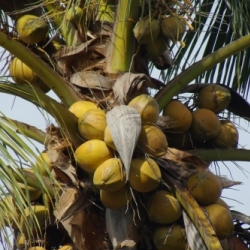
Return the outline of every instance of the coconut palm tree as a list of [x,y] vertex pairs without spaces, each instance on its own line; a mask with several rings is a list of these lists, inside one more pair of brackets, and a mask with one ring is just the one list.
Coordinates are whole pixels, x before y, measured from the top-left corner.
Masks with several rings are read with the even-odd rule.
[[[186,104],[188,112],[195,111],[199,105],[199,93],[213,82],[224,89],[222,100],[230,100],[218,116],[229,119],[234,115],[249,119],[249,105],[239,93],[247,96],[249,76],[249,16],[250,3],[246,0],[239,1],[229,0],[218,1],[204,0],[131,1],[123,0],[82,0],[62,1],[0,0],[1,14],[0,44],[3,49],[2,56],[3,63],[0,92],[20,97],[32,103],[55,118],[57,124],[48,126],[44,131],[2,115],[0,135],[1,147],[1,233],[4,249],[167,249],[163,248],[170,237],[172,245],[181,242],[181,249],[231,249],[232,244],[249,245],[249,231],[243,227],[250,224],[246,215],[223,208],[223,214],[229,213],[229,220],[222,229],[222,236],[218,232],[208,208],[203,207],[212,204],[219,198],[222,188],[227,188],[240,183],[211,174],[209,190],[218,185],[216,200],[208,204],[199,201],[190,188],[191,176],[201,172],[206,176],[210,161],[237,160],[250,161],[249,150],[232,147],[221,148],[208,138],[196,142],[195,131],[190,112],[190,126],[194,128],[184,132],[192,142],[187,148],[182,148],[182,141],[167,149],[167,139],[174,135],[174,141],[180,133],[168,133],[177,126],[169,114],[158,115],[175,98]],[[150,201],[159,190],[167,191],[176,205],[176,220],[162,222],[152,217]],[[113,164],[120,166],[115,182],[110,176],[98,182],[104,168]],[[84,100],[84,108],[90,104],[92,111],[79,115],[73,105]],[[44,152],[38,152],[27,145],[27,141],[32,144],[39,143],[44,145]],[[149,115],[139,108],[141,102],[153,110]],[[136,179],[139,175],[149,181],[145,187]],[[159,144],[152,151],[149,134],[153,143],[159,138]],[[59,98],[60,102],[46,94],[49,90]],[[218,126],[218,134],[222,126],[217,116],[213,113]],[[220,95],[216,94],[212,101],[217,102]],[[97,152],[91,152],[90,147],[97,147]],[[144,176],[142,165],[147,169]],[[92,117],[90,113],[99,114]],[[178,114],[180,109],[173,110]]]

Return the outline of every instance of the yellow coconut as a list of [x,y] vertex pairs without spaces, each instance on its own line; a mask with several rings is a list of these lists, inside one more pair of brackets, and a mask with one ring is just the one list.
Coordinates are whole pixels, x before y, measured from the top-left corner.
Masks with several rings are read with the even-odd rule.
[[94,185],[103,190],[111,192],[112,191],[116,191],[120,189],[125,185],[126,179],[126,173],[123,167],[122,162],[119,158],[111,158],[102,163],[96,170],[94,173],[93,180]]
[[75,22],[79,22],[83,15],[83,9],[78,6],[74,6],[74,7],[69,8],[66,13],[65,17],[67,21]]
[[146,153],[156,157],[162,156],[166,154],[168,146],[168,143],[165,135],[160,129],[153,125],[143,125],[141,131],[138,141],[138,146]]
[[153,238],[154,243],[157,250],[185,250],[187,246],[187,242],[185,230],[183,227],[177,224],[173,224],[175,225],[168,226],[164,226],[158,227],[154,230],[152,238]]
[[26,235],[19,232],[17,235],[16,242],[15,242],[17,249],[24,249],[26,244],[27,244],[27,240],[25,236]]
[[70,106],[69,111],[71,112],[78,118],[82,117],[85,112],[91,109],[96,109],[98,108],[96,104],[92,102],[88,101],[78,101],[74,103]]
[[104,131],[107,125],[106,119],[106,115],[104,111],[100,109],[90,109],[84,113],[82,117],[79,118],[78,123],[78,128],[80,133],[86,140],[97,139],[104,140]]
[[105,128],[104,135],[104,141],[107,145],[108,146],[114,150],[114,151],[118,151],[117,150],[112,137],[110,131],[109,127],[108,126]]
[[151,57],[153,58],[161,56],[167,49],[168,47],[166,40],[167,39],[164,39],[162,35],[160,35],[153,41],[151,41],[148,43],[146,45],[147,54]]
[[175,198],[172,194],[165,190],[160,190],[156,192],[149,198],[147,205],[147,209],[149,217],[149,220],[160,224],[170,224],[176,221],[181,217],[182,211],[179,201]]
[[36,165],[40,170],[42,175],[44,176],[48,176],[48,171],[49,173],[52,169],[52,165],[48,156],[46,152],[44,152],[40,154],[36,160]]
[[216,175],[211,172],[207,171],[200,171],[190,177],[187,184],[188,189],[191,194],[196,201],[201,205],[209,205],[214,203],[218,200],[220,196],[222,191],[222,187],[221,183],[219,179]]
[[[20,225],[23,232],[26,233],[27,231],[27,222],[29,225],[29,230],[33,231],[39,229],[37,228],[41,228],[39,230],[44,228],[46,224],[46,220],[47,220],[49,215],[46,207],[42,205],[37,205],[31,205],[31,207],[26,207],[24,210],[24,212],[25,220],[22,214],[20,218]],[[38,221],[38,226],[37,224]],[[36,221],[37,219],[37,223]]]
[[187,132],[183,133],[173,132],[165,132],[166,137],[168,142],[168,146],[174,148],[176,148],[182,150],[189,150],[193,148],[193,144],[192,142],[191,135]]
[[113,157],[113,155],[112,151],[103,141],[99,140],[89,140],[78,147],[75,152],[75,157],[76,161],[85,171],[90,173],[94,173],[97,168],[98,167],[105,161]]
[[200,108],[205,108],[210,110],[217,114],[227,108],[231,100],[231,94],[229,89],[218,84],[211,84],[204,87],[199,91],[197,99],[197,106]]
[[26,188],[25,184],[21,183],[18,183],[18,185],[22,191],[24,195],[24,196],[28,196],[26,194],[26,190],[29,194],[30,200],[31,202],[35,201],[41,196],[42,192],[43,191],[34,188],[30,186],[27,186]]
[[146,43],[144,44],[150,43],[150,42],[155,40],[158,36],[160,31],[160,24],[159,20],[148,18],[150,17],[147,17],[140,19],[136,24],[133,30],[134,35],[137,41],[141,43]]
[[104,190],[100,190],[100,199],[103,204],[106,208],[111,208],[109,209],[117,210],[128,205],[132,198],[132,196],[129,189],[127,185],[124,186],[124,187],[119,190],[113,192],[109,192]]
[[157,119],[158,121],[159,113],[159,106],[156,100],[152,97],[148,95],[144,94],[143,94],[136,97],[129,102],[128,106],[132,107],[136,109],[137,109],[141,116],[142,121],[153,123],[156,123]]
[[192,124],[190,128],[190,132],[192,137],[194,141],[203,141],[212,139],[218,135],[221,127],[221,124],[218,118],[215,114],[215,113],[210,110],[206,109],[197,109],[199,110],[195,110],[192,114],[193,119]]
[[16,26],[17,32],[20,38],[24,43],[29,44],[35,44],[40,42],[46,38],[49,28],[49,27],[46,21],[41,17],[40,17],[33,15],[24,15],[18,19],[17,22]]
[[131,165],[129,175],[129,182],[132,188],[137,191],[140,192],[144,193],[145,192],[149,192],[157,188],[161,180],[161,172],[159,167],[156,162],[152,159],[148,158],[149,159],[139,158],[134,158],[131,163]]
[[221,120],[220,123],[221,123],[221,127],[219,133],[216,137],[211,140],[212,143],[215,147],[224,148],[236,147],[238,143],[239,135],[238,131],[236,127],[231,121],[227,120]]
[[208,214],[209,219],[216,233],[217,237],[221,240],[225,239],[233,235],[234,229],[234,225],[232,217],[230,211],[224,207],[220,205],[216,204],[212,204],[210,205],[205,207],[205,209]]
[[181,40],[186,30],[186,26],[184,21],[183,18],[181,18],[177,16],[172,16],[164,18],[163,17],[161,24],[161,31],[164,36],[174,42],[179,41]]
[[58,249],[59,250],[74,250],[75,248],[74,249],[74,244],[72,243],[67,243],[69,244],[65,244]]
[[190,110],[183,104],[179,101],[177,100],[173,100],[168,103],[168,105],[164,108],[163,115],[163,116],[167,116],[170,119],[168,123],[169,128],[167,129],[176,132],[184,132],[188,131],[192,123],[192,114]]
[[10,76],[12,77],[15,82],[15,83],[22,84],[31,84],[31,85],[40,89],[45,93],[49,91],[50,89],[37,75],[34,71],[25,64],[19,59],[16,57],[11,60],[9,67]]

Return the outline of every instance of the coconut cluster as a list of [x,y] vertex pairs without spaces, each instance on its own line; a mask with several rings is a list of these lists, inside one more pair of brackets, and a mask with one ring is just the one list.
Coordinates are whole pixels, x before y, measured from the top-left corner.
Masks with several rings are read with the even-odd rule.
[[113,209],[119,209],[125,206],[130,202],[132,198],[130,188],[137,192],[144,193],[150,192],[159,186],[161,179],[161,172],[159,166],[152,157],[159,157],[166,153],[168,146],[167,140],[165,134],[155,125],[159,116],[159,107],[155,99],[148,95],[144,94],[136,97],[129,102],[128,106],[137,110],[140,115],[142,122],[141,133],[139,137],[136,149],[137,155],[133,156],[128,177],[126,177],[126,172],[122,161],[119,156],[109,128],[107,124],[105,111],[101,109],[95,104],[88,101],[80,101],[73,104],[69,109],[78,119],[78,129],[79,133],[86,141],[75,150],[74,155],[77,164],[86,172],[93,175],[93,183],[100,191],[100,199],[105,207]]
[[229,106],[231,99],[231,94],[229,89],[224,86],[217,84],[208,84],[198,92],[196,102],[196,109],[192,110],[184,104],[177,100],[170,101],[163,111],[163,116],[168,119],[166,130],[166,133],[170,147],[174,147],[185,150],[195,147],[204,146],[204,145],[216,148],[224,148],[237,147],[239,137],[237,127],[229,120],[221,119],[217,116]]

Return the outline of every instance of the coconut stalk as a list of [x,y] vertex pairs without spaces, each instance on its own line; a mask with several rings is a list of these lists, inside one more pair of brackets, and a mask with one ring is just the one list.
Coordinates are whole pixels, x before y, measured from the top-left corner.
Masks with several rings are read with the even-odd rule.
[[12,124],[16,127],[16,132],[25,136],[38,142],[42,144],[44,144],[47,136],[48,136],[45,132],[35,127],[25,123],[15,120],[10,119],[6,117],[0,117],[0,123],[3,119],[3,121],[6,121]]
[[188,68],[173,79],[163,88],[154,96],[158,102],[161,111],[166,106],[174,96],[181,92],[182,89],[192,81],[194,80],[203,73],[214,67],[217,64],[221,62],[227,58],[249,47],[250,47],[250,35],[246,35],[214,52],[197,62]]
[[40,89],[32,88],[28,85],[14,84],[6,84],[0,83],[0,92],[1,92],[18,96],[28,101],[45,110],[54,117],[57,121],[60,127],[65,128],[65,131],[71,140],[75,147],[79,146],[82,142],[80,135],[77,133],[78,129],[78,121],[76,117],[66,108],[61,104],[56,101],[43,93]]
[[120,0],[117,8],[115,24],[107,52],[106,56],[107,60],[107,67],[106,69],[108,73],[113,74],[117,74],[121,72],[126,72],[132,70],[133,72],[133,57],[135,53],[135,41],[132,30],[133,30],[135,23],[138,14],[139,0]]
[[213,161],[250,161],[250,150],[242,149],[231,148],[229,149],[204,149],[187,151],[190,153],[197,156],[206,162]]
[[74,89],[74,88],[53,69],[48,66],[44,61],[39,58],[27,48],[20,43],[11,38],[4,33],[0,31],[0,46],[2,47],[20,59],[24,63],[34,71],[55,93],[60,99],[66,107],[68,107],[75,102],[81,99],[77,92]]

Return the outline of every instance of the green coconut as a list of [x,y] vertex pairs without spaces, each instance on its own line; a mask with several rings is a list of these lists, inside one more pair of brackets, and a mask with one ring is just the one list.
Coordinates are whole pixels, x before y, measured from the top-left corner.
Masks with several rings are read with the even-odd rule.
[[201,89],[198,94],[197,100],[197,104],[198,108],[203,108],[208,109],[212,111],[217,114],[221,112],[225,109],[227,108],[230,103],[231,99],[231,94],[229,89],[221,85],[217,84],[209,84]]
[[190,129],[190,133],[194,141],[198,142],[200,141],[204,141],[212,139],[218,135],[220,131],[221,125],[220,121],[219,120],[215,113],[210,110],[206,109],[197,109],[199,110],[195,110],[192,114],[192,123]]
[[231,121],[227,120],[221,120],[220,123],[221,123],[221,127],[219,132],[217,136],[211,140],[212,144],[216,147],[221,148],[228,148],[233,147],[231,148],[237,147],[239,136],[239,135],[238,131],[236,127]]
[[146,44],[156,40],[160,32],[160,24],[159,20],[153,19],[148,18],[150,17],[146,17],[141,19],[136,23],[136,24],[133,30],[134,35],[136,39],[138,42]]
[[162,19],[161,26],[161,31],[164,36],[174,42],[178,41],[182,41],[181,40],[186,30],[186,26],[184,21],[183,21],[184,19],[177,16],[170,16]]
[[188,180],[187,186],[189,191],[193,197],[200,205],[204,205],[204,206],[212,204],[216,202],[219,198],[222,192],[222,187],[221,183],[219,179],[216,175],[209,171],[200,171],[195,174],[191,176]]
[[178,224],[173,224],[175,225],[167,226],[162,226],[158,227],[154,230],[152,238],[153,238],[154,243],[157,250],[185,250],[187,246],[187,242],[185,230],[182,226]]
[[229,210],[222,206],[217,204],[212,204],[210,205],[205,207],[205,211],[207,212],[209,219],[216,233],[216,236],[221,240],[225,239],[233,235],[234,229],[234,225],[233,221],[232,216]]
[[83,15],[83,9],[78,6],[74,6],[74,7],[69,8],[67,11],[65,16],[67,21],[75,22],[79,22]]
[[160,190],[156,192],[149,198],[147,205],[147,209],[149,217],[149,220],[160,224],[170,224],[176,221],[181,217],[182,211],[179,201],[172,195],[168,191],[164,190]]
[[40,42],[46,38],[49,28],[48,23],[41,17],[40,17],[33,15],[24,15],[18,19],[17,22],[16,26],[17,32],[20,38],[24,43],[32,45]]
[[156,39],[147,43],[146,46],[147,54],[151,57],[153,58],[161,56],[167,49],[168,47],[166,40],[167,39],[164,39],[162,35],[159,35]]

